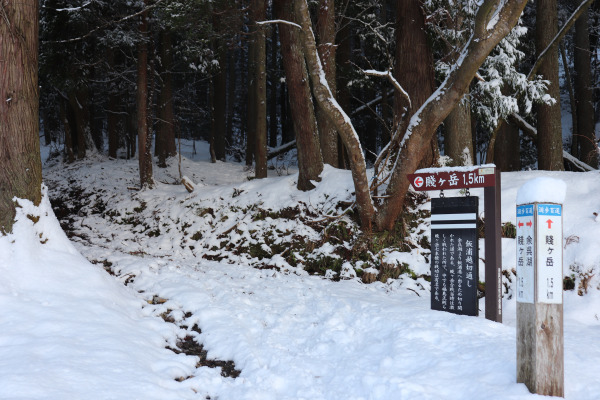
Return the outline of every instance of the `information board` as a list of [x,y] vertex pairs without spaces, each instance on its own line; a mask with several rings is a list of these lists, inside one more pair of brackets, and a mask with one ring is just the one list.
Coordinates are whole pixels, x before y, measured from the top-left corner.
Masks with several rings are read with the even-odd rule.
[[431,309],[466,315],[477,316],[479,311],[477,294],[479,253],[478,248],[477,221],[479,198],[474,196],[470,197],[436,198],[432,199],[431,214]]
[[558,204],[541,204],[536,204],[537,210],[537,269],[538,273],[537,282],[537,301],[541,303],[562,304],[562,299],[563,275],[562,266],[563,262],[562,257],[562,206]]
[[518,302],[527,303],[534,303],[535,258],[534,227],[534,205],[530,204],[517,206],[517,228],[516,232],[517,238],[517,264],[517,290],[516,297]]

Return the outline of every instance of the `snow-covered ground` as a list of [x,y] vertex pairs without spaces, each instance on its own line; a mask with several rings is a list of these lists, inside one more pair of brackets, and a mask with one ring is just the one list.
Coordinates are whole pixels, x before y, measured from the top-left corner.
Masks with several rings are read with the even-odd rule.
[[[69,166],[48,162],[43,173],[54,198],[77,184],[97,192],[85,198],[72,218],[73,242],[68,240],[54,216],[47,197],[39,208],[22,201],[13,235],[0,238],[0,399],[334,399],[539,399],[516,381],[515,304],[510,278],[503,302],[504,324],[493,323],[481,317],[465,317],[429,310],[429,284],[423,279],[402,278],[365,285],[357,277],[338,281],[310,275],[275,252],[275,243],[262,243],[255,237],[257,229],[277,229],[291,240],[295,233],[308,240],[319,235],[302,223],[268,217],[257,219],[242,211],[259,204],[263,209],[282,210],[302,201],[306,218],[335,210],[336,201],[351,199],[352,185],[349,172],[327,169],[316,189],[307,193],[295,191],[295,175],[274,175],[266,181],[249,181],[242,165],[231,163],[209,164],[204,145],[197,143],[198,155],[185,154],[181,171],[198,185],[192,194],[174,183],[178,178],[177,165],[155,173],[158,183],[155,190],[139,192],[129,189],[137,185],[137,162],[99,158]],[[547,176],[567,182],[564,222],[566,276],[575,276],[575,290],[565,292],[565,398],[575,400],[591,400],[600,398],[600,221],[592,214],[600,212],[600,173],[550,173],[536,171],[502,174],[502,221],[515,221],[515,200],[519,186],[536,177]],[[220,368],[196,367],[198,358],[169,351],[188,335],[204,345],[210,359],[232,360],[240,374],[237,378],[222,376]],[[252,268],[256,260],[232,251],[219,262],[204,258],[222,240],[233,242],[233,248],[259,243],[268,255],[265,269]],[[407,263],[417,276],[429,270],[420,248],[408,253],[391,253],[388,257]],[[515,240],[503,239],[503,263],[509,277],[515,266]],[[360,265],[347,265],[347,277]],[[410,233],[418,236],[423,224]],[[103,265],[117,276],[108,275]]]

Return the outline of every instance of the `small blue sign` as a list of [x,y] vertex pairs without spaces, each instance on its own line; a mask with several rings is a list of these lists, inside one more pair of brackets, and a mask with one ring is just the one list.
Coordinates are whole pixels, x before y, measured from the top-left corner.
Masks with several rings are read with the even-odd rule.
[[539,204],[537,205],[538,209],[538,215],[560,216],[562,215],[562,205],[552,204]]
[[517,217],[533,216],[534,214],[534,207],[531,203],[527,205],[523,205],[517,206]]

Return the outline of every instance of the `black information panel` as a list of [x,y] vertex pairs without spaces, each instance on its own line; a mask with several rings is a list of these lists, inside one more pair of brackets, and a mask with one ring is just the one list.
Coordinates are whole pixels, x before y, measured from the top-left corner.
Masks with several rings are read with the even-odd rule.
[[432,198],[431,227],[431,309],[438,310],[459,314],[474,316],[478,316],[477,284],[479,280],[478,273],[478,246],[477,233],[478,197],[471,196],[467,197],[441,198]]

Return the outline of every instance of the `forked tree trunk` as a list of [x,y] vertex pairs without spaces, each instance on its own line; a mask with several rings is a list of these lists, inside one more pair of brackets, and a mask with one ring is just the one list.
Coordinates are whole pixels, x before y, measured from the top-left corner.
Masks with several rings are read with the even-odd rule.
[[0,25],[0,99],[0,172],[0,234],[11,233],[16,215],[14,197],[30,200],[37,206],[41,200],[41,186],[42,178],[39,142],[38,85],[38,15],[39,5],[37,0],[10,0],[1,2],[2,18]]
[[363,230],[370,232],[373,217],[375,212],[374,205],[371,197],[364,156],[358,135],[353,126],[348,115],[341,108],[335,99],[326,81],[320,79],[325,75],[318,55],[316,42],[310,18],[310,14],[306,0],[295,0],[295,10],[298,21],[302,28],[303,38],[303,48],[308,67],[313,93],[319,105],[327,114],[336,127],[348,152],[350,165],[355,186],[356,201]]
[[148,32],[148,11],[144,11],[139,28],[140,30],[141,40],[138,46],[137,106],[138,156],[139,162],[140,184],[142,188],[153,186],[152,163],[151,142],[149,136],[148,111],[148,41],[149,37]]
[[[326,83],[320,80],[323,73],[318,57],[306,0],[296,0],[296,10],[303,32],[304,50],[308,65],[314,93],[320,107],[325,109],[336,126],[348,150],[355,189],[357,206],[363,230],[369,233],[373,226],[378,230],[391,229],[402,210],[410,183],[406,175],[415,171],[436,130],[466,91],[480,66],[491,51],[510,31],[515,25],[519,18],[527,0],[514,0],[505,4],[492,0],[487,0],[482,3],[476,17],[473,36],[464,50],[462,61],[449,75],[439,88],[412,117],[408,126],[406,135],[396,132],[392,145],[400,147],[400,151],[397,156],[390,160],[391,173],[385,199],[376,214],[370,191],[363,154],[355,131],[348,117],[337,105]],[[487,29],[492,18],[497,20],[492,29]]]
[[[315,187],[310,180],[320,180],[320,175],[323,169],[323,163],[319,146],[319,138],[317,132],[317,125],[307,72],[302,49],[301,32],[296,28],[282,23],[279,28],[284,67],[288,89],[290,109],[297,143],[299,175],[297,186],[299,190],[309,190]],[[278,19],[289,21],[295,21],[292,6],[293,0],[281,0],[275,3],[275,11]]]

